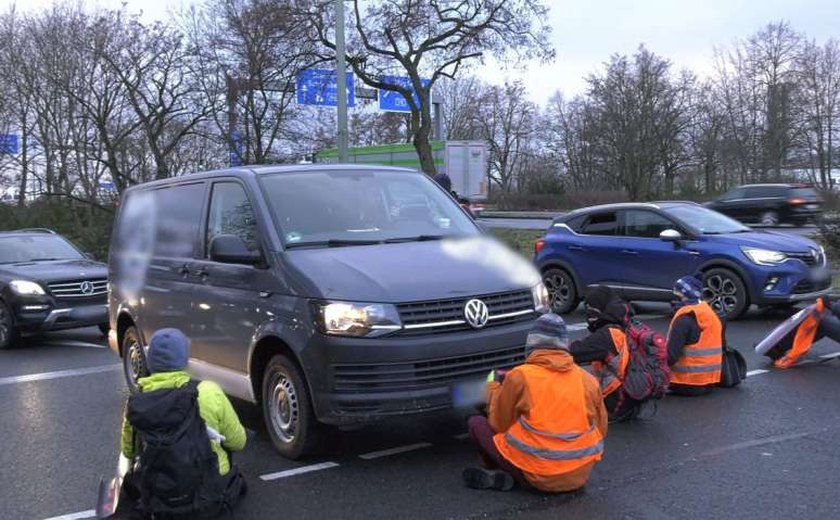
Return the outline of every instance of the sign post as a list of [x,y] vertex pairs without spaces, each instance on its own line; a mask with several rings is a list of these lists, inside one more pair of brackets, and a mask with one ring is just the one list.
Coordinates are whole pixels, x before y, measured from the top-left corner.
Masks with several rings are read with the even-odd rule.
[[[337,100],[338,104],[337,109],[337,137],[340,163],[346,163],[348,160],[348,118],[347,110],[348,106],[348,97],[346,88],[337,89],[338,95]],[[346,67],[345,44],[344,25],[345,21],[344,12],[344,0],[335,0],[336,22],[336,47],[337,69],[337,85],[346,85]],[[354,90],[351,83],[350,90]]]

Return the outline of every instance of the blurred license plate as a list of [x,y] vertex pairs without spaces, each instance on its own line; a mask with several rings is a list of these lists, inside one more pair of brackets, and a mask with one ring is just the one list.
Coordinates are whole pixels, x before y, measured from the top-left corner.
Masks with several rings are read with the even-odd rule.
[[485,399],[486,379],[482,378],[480,379],[472,380],[453,384],[452,389],[452,400],[453,406],[457,408],[468,407],[473,407],[478,405],[484,403]]

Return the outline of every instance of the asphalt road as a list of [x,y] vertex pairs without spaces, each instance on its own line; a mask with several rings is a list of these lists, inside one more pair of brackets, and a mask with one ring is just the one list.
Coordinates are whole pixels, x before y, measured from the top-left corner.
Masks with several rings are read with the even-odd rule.
[[[752,376],[738,389],[720,389],[703,398],[665,398],[652,418],[638,423],[612,425],[606,443],[606,454],[584,493],[568,496],[545,496],[531,492],[478,492],[461,487],[460,470],[477,462],[468,440],[463,438],[465,413],[450,413],[388,421],[352,431],[333,431],[321,457],[303,463],[286,461],[272,451],[257,410],[243,402],[235,405],[251,433],[248,447],[236,460],[249,477],[250,491],[235,518],[423,518],[614,518],[618,519],[723,518],[840,518],[837,484],[840,473],[840,451],[835,447],[840,429],[840,403],[836,398],[840,373],[840,361],[826,361],[783,371],[768,370],[768,363],[754,355],[750,347],[786,316],[755,313],[728,326],[729,343],[745,354]],[[116,462],[121,414],[127,394],[118,362],[95,330],[81,330],[31,340],[26,347],[0,353],[0,512],[9,519],[84,518],[91,516],[99,476],[112,474]],[[665,307],[651,304],[640,309],[654,328],[666,329]],[[816,345],[812,358],[840,351],[840,346],[829,341]],[[576,338],[584,334],[580,312],[567,318]]]
[[[541,219],[509,218],[482,218],[478,221],[492,228],[525,229],[544,230],[548,229],[553,220]],[[816,226],[797,227],[787,226],[780,226],[771,228],[758,226],[756,229],[766,229],[805,236],[814,235],[817,231]]]

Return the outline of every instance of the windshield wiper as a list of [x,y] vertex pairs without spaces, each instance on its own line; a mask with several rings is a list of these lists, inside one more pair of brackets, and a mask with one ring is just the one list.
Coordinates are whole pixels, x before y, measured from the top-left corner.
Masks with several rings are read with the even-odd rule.
[[329,239],[331,240],[318,241],[298,242],[287,244],[285,249],[290,249],[308,247],[334,247],[357,246],[382,244],[382,242],[378,240],[363,240],[341,239]]
[[34,262],[47,261],[51,261],[64,260],[61,258],[46,257],[44,258],[34,258],[21,263]]
[[392,243],[415,242],[430,241],[441,240],[448,237],[441,235],[417,235],[419,236],[405,237],[393,238],[384,240],[384,243]]

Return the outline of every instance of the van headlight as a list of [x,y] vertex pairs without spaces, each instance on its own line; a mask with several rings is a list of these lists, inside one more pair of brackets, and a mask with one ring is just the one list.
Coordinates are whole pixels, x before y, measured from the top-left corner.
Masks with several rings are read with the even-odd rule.
[[550,311],[550,299],[548,291],[542,281],[532,288],[532,291],[535,309],[538,313],[546,313]]
[[45,295],[46,294],[43,288],[38,283],[22,280],[14,280],[9,283],[10,289],[18,295],[27,296]]
[[376,337],[402,329],[402,323],[395,305],[389,304],[351,303],[353,302],[313,302],[318,328],[325,334],[340,336],[363,337]]
[[754,263],[760,265],[777,265],[782,263],[787,260],[787,256],[784,252],[756,248],[742,247],[743,253]]

